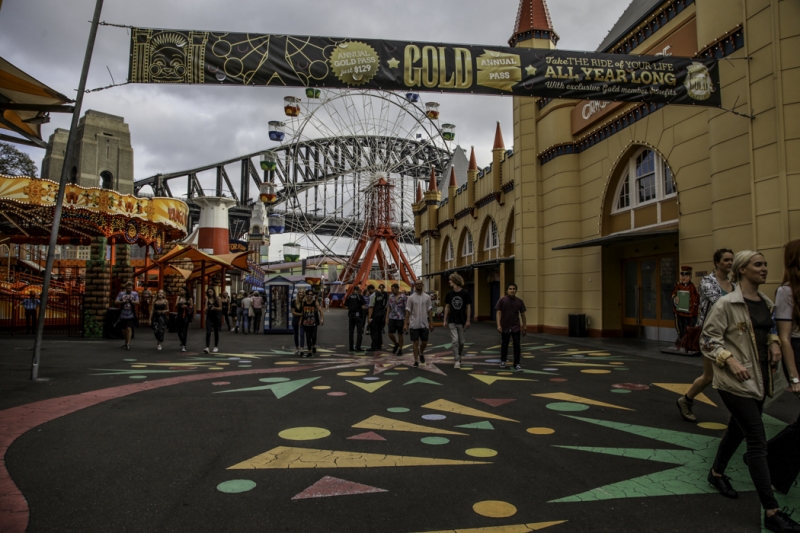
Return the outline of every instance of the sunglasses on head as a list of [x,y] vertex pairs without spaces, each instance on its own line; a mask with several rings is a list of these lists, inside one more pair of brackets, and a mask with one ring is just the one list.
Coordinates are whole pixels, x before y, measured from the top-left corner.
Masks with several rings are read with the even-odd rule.
[[691,272],[681,271],[680,274],[682,276],[691,276]]

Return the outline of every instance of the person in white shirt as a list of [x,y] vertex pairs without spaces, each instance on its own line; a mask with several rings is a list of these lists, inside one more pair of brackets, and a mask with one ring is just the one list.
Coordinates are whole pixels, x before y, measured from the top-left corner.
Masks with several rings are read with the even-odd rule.
[[253,305],[253,301],[251,295],[247,295],[241,300],[242,316],[242,322],[241,327],[244,334],[248,334],[250,319],[250,310]]
[[324,299],[324,303],[326,311],[327,310],[329,310],[330,300],[330,299],[329,295],[326,295]]
[[424,285],[422,280],[416,280],[414,293],[409,297],[406,305],[405,314],[404,332],[409,332],[413,345],[414,367],[419,367],[420,363],[425,366],[424,352],[428,342],[429,334],[434,328],[432,312],[433,308],[432,301],[429,295],[425,294],[422,289]]
[[252,297],[252,320],[250,325],[253,333],[259,333],[261,324],[263,324],[262,315],[262,309],[264,301],[259,291],[254,291]]

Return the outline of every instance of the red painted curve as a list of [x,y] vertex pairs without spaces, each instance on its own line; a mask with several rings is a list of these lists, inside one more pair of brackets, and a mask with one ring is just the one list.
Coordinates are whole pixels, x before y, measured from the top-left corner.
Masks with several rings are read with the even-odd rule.
[[7,450],[16,439],[28,431],[40,425],[58,418],[101,403],[106,401],[149,390],[196,381],[244,375],[280,373],[316,368],[312,365],[285,368],[277,368],[222,372],[168,378],[103,389],[69,396],[40,401],[0,411],[0,530],[4,533],[25,533],[29,520],[29,508],[26,500],[7,470],[5,458]]

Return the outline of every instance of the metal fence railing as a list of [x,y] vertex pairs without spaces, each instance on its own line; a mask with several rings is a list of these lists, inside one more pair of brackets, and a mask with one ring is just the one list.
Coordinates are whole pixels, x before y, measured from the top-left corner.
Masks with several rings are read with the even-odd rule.
[[[55,292],[48,297],[48,306],[45,316],[44,335],[58,335],[74,337],[82,337],[84,330],[84,301],[83,294],[70,294]],[[28,297],[25,295],[0,293],[0,335],[30,335],[34,333],[39,310],[30,313],[26,311],[22,301]]]

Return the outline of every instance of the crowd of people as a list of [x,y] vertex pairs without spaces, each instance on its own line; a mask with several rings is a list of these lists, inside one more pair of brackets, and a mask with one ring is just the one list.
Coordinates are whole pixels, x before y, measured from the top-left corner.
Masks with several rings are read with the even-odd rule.
[[[724,472],[740,444],[746,442],[745,461],[764,511],[764,525],[771,531],[800,531],[800,527],[778,504],[773,490],[788,491],[800,471],[800,418],[768,442],[761,416],[764,406],[786,389],[800,396],[800,240],[791,241],[784,246],[783,277],[773,301],[759,289],[767,280],[768,266],[763,254],[752,250],[735,252],[724,247],[713,254],[714,271],[702,278],[699,291],[692,291],[691,268],[683,265],[673,298],[681,338],[695,334],[697,347],[703,357],[703,372],[676,402],[682,418],[695,423],[694,399],[712,384],[731,415],[707,480],[723,496],[734,499],[739,495]],[[393,356],[402,356],[405,334],[410,337],[415,368],[425,364],[425,354],[430,332],[434,330],[434,305],[421,280],[416,281],[412,294],[406,295],[395,282],[387,294],[384,285],[368,285],[365,296],[358,285],[343,303],[348,314],[348,352],[361,352],[364,334],[370,337],[368,352],[383,351],[383,334],[387,330]],[[234,298],[209,288],[206,297],[206,352],[217,352],[222,321],[236,333],[258,333],[262,320],[263,299],[259,293],[238,293]],[[296,356],[313,357],[317,352],[318,328],[323,327],[329,303],[310,290],[299,290],[291,308]],[[509,344],[513,343],[513,369],[522,371],[520,337],[527,335],[526,306],[516,295],[518,287],[512,282],[496,305],[496,326],[501,338],[501,367],[507,367]],[[450,331],[455,368],[460,368],[474,304],[460,274],[449,275],[450,290],[444,298],[443,326]],[[115,301],[128,350],[140,300],[130,281]],[[151,325],[160,351],[166,329],[169,304],[165,291],[158,291],[151,303]],[[177,299],[177,327],[182,351],[186,350],[188,327],[195,315],[193,299],[184,288]]]

